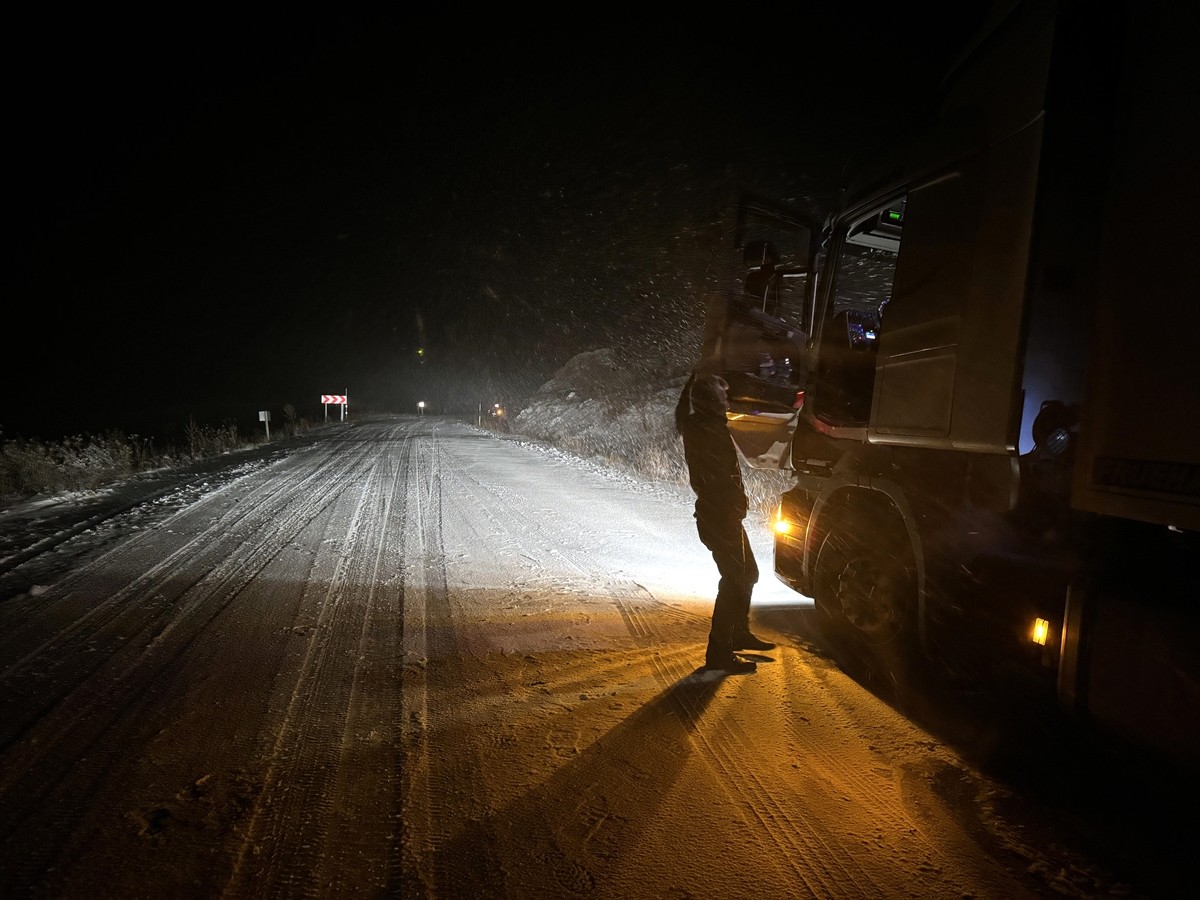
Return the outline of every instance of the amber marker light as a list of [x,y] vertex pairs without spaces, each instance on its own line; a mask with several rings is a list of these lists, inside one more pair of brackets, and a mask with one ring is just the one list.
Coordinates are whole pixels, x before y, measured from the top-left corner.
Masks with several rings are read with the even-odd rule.
[[1049,621],[1042,618],[1036,618],[1032,630],[1032,638],[1035,643],[1041,646],[1045,646],[1046,644],[1049,632]]
[[773,530],[779,534],[788,534],[791,530],[791,523],[784,518],[781,506],[777,508],[773,524]]

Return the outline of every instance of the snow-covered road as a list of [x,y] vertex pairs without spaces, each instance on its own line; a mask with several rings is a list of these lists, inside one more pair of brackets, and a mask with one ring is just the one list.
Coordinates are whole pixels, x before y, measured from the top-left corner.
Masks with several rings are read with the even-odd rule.
[[103,544],[52,579],[0,602],[0,895],[82,897],[465,897],[1016,897],[1058,893],[1082,896],[1121,887],[1093,863],[1034,836],[1000,812],[1006,790],[846,676],[803,638],[809,605],[773,580],[766,526],[754,522],[753,538],[765,576],[757,597],[759,630],[782,643],[760,657],[757,674],[720,679],[699,671],[717,571],[695,535],[687,488],[642,482],[545,447],[447,421],[415,417],[333,427],[315,442],[249,465],[146,522],[126,513],[110,522]]

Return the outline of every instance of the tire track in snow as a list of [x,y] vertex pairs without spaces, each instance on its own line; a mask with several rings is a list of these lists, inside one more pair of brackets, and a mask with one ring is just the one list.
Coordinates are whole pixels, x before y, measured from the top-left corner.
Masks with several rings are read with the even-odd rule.
[[441,709],[429,706],[428,697],[432,689],[441,697],[452,697],[473,683],[462,671],[470,652],[461,622],[456,624],[448,584],[444,538],[446,493],[446,472],[436,423],[413,451],[409,474],[409,501],[417,527],[409,531],[413,544],[406,552],[406,561],[415,570],[405,595],[406,651],[424,650],[422,677],[411,684],[420,694],[405,698],[410,712],[420,716],[419,723],[406,716],[405,724],[409,726],[406,760],[409,767],[406,821],[410,814],[419,820],[424,843],[408,847],[407,862],[419,884],[404,887],[407,896],[475,896],[483,885],[502,885],[503,873],[495,857],[495,840],[482,840],[469,857],[448,858],[444,851],[454,836],[448,828],[456,819],[440,811],[451,803],[467,807],[467,816],[484,817],[474,797],[475,785],[483,773],[478,747],[468,741],[469,752],[439,753],[435,743],[445,731],[455,703]]
[[[114,669],[108,678],[123,688],[131,684],[149,684],[152,680],[139,673],[139,667],[184,648],[189,638],[175,636],[191,627],[194,638],[197,617],[201,628],[226,606],[278,552],[283,543],[319,515],[329,500],[309,501],[289,509],[286,501],[273,505],[270,501],[279,494],[275,482],[258,489],[264,502],[254,504],[270,522],[266,531],[255,527],[252,535],[240,541],[233,553],[223,549],[216,552],[220,562],[171,593],[165,589],[181,558],[176,552],[103,602],[100,614],[88,613],[15,663],[0,676],[0,689],[10,698],[19,699],[23,694],[22,675],[42,686],[63,658],[73,662],[82,656],[87,644],[128,606],[138,615],[120,623],[125,631],[119,651],[107,658],[101,655],[92,666],[70,665],[69,674],[74,681],[84,681],[102,668]],[[126,694],[116,686],[106,692],[93,686],[89,689],[88,710]],[[21,732],[21,715],[6,708],[3,742],[7,745],[13,738],[11,732]],[[66,683],[46,702],[52,706],[71,702],[74,684]],[[216,533],[205,532],[187,543],[198,554],[198,547],[217,544]],[[134,602],[147,594],[160,600],[159,604],[145,605]],[[141,549],[125,546],[112,553],[135,556]],[[218,608],[206,608],[215,597],[221,599]],[[76,714],[75,718],[89,717],[89,711]],[[53,728],[61,730],[61,723],[55,721]]]
[[[692,739],[703,751],[709,766],[720,775],[719,782],[724,785],[730,802],[755,819],[760,827],[756,831],[774,844],[778,852],[777,857],[788,865],[804,889],[815,896],[887,896],[887,891],[860,865],[842,863],[843,859],[854,861],[854,855],[831,845],[822,832],[811,826],[805,817],[796,815],[792,806],[784,803],[774,785],[768,785],[741,761],[763,757],[763,749],[744,729],[737,727],[727,718],[717,720],[715,725],[706,717],[704,704],[682,692],[672,692],[673,702],[681,719],[685,721]],[[634,604],[621,610],[629,617],[631,630],[645,636],[657,677],[664,690],[689,678],[714,678],[718,676],[697,676],[677,661],[661,654],[663,639]]]
[[[861,867],[844,865],[839,860],[852,857],[828,845],[820,833],[782,802],[775,787],[767,785],[741,762],[745,759],[762,757],[763,751],[743,729],[734,727],[727,718],[716,720],[715,726],[704,714],[706,705],[682,692],[674,691],[671,695],[678,714],[711,769],[717,772],[730,802],[758,821],[758,832],[776,845],[779,859],[791,869],[800,885],[813,896],[846,896],[849,884],[863,896],[886,896],[886,892]],[[641,635],[651,653],[656,678],[665,690],[689,678],[714,678],[718,676],[698,676],[674,659],[662,655],[664,640],[636,604],[625,604],[620,606],[632,633]]]
[[[671,694],[682,718],[690,724],[689,731],[701,745],[729,791],[729,797],[759,822],[761,832],[775,844],[781,858],[788,861],[803,887],[815,895],[850,895],[886,897],[889,891],[859,862],[856,853],[835,843],[823,830],[812,827],[806,815],[796,813],[797,807],[783,801],[775,787],[741,764],[744,759],[761,757],[764,751],[747,731],[723,719],[715,729],[704,725],[704,707],[697,699],[675,691]],[[868,815],[890,832],[914,834],[913,852],[922,857],[935,859],[942,855],[936,843],[920,832],[920,824],[897,812],[895,804],[878,799],[878,776],[855,766],[844,757],[827,751],[819,742],[793,730],[793,735],[805,749],[805,760],[811,755],[820,758],[822,777],[848,795],[845,800],[870,811]],[[616,601],[631,633],[640,636],[652,653],[651,659],[659,682],[666,689],[693,675],[675,656],[662,652],[668,645],[637,603]],[[858,733],[852,722],[843,717],[839,722],[849,733]]]
[[[583,533],[582,523],[565,519],[556,509],[531,509],[529,497],[491,481],[485,482],[473,475],[468,466],[459,462],[442,467],[453,476],[455,492],[467,492],[471,497],[470,509],[485,518],[495,530],[507,536],[507,544],[521,549],[528,558],[540,566],[541,560],[528,555],[535,552],[544,558],[563,563],[578,575],[580,584],[590,593],[597,593],[611,600],[626,622],[632,636],[642,641],[657,634],[656,626],[637,612],[640,606],[652,607],[656,616],[694,624],[708,619],[661,601],[631,578],[613,575],[601,569],[581,551],[572,551],[563,544],[562,536]],[[556,584],[562,584],[562,576],[556,575],[551,577]]]
[[[242,502],[235,513],[216,512],[207,527],[143,570],[140,560],[148,555],[147,548],[158,541],[160,532],[169,531],[185,517],[194,518],[202,509],[224,502],[225,495],[240,487],[241,479],[227,484],[178,512],[152,530],[145,531],[65,577],[42,602],[42,614],[25,625],[17,622],[0,637],[0,658],[16,658],[0,674],[0,689],[11,678],[30,668],[45,669],[47,660],[57,660],[79,651],[84,644],[120,616],[156,614],[164,611],[131,604],[133,599],[156,595],[178,571],[196,567],[195,559],[215,555],[211,550],[242,525],[251,524],[245,544],[252,544],[256,536],[252,521],[260,520],[269,524],[295,505],[296,497],[312,497],[316,487],[328,480],[331,468],[347,462],[338,456],[337,450],[329,449],[311,468],[283,474],[279,479],[266,480],[249,502]],[[116,569],[140,572],[133,579],[97,602],[87,586],[105,581],[105,574]],[[28,650],[31,629],[49,619],[64,620],[50,635]],[[184,592],[205,576],[201,575],[174,593]],[[358,447],[360,458],[369,452],[368,445]],[[224,552],[226,557],[238,557],[237,553]],[[51,611],[46,608],[53,602],[57,608]]]
[[[762,757],[763,749],[746,730],[722,720],[716,729],[702,725],[705,710],[697,698],[675,691],[671,694],[682,718],[690,723],[689,732],[702,744],[712,764],[720,771],[730,797],[759,822],[761,832],[775,844],[781,859],[808,861],[806,866],[791,864],[801,884],[815,895],[852,895],[886,897],[889,892],[859,860],[860,856],[821,829],[812,827],[801,797],[792,798],[797,804],[786,803],[775,788],[741,763],[742,759]],[[865,815],[880,831],[911,836],[906,855],[920,860],[947,860],[937,837],[926,834],[921,823],[905,815],[899,802],[879,798],[879,774],[853,764],[863,758],[856,754],[839,754],[794,728],[791,734],[804,749],[804,758],[816,774]],[[675,655],[665,654],[662,637],[645,615],[643,606],[617,601],[631,633],[640,636],[653,653],[651,658],[660,684],[666,689],[691,675]],[[835,705],[837,733],[860,734],[860,728]],[[936,868],[954,868],[946,863]]]
[[[379,581],[392,522],[392,500],[402,473],[386,453],[377,451],[360,480],[343,476],[338,484],[344,496],[354,496],[354,508],[344,533],[338,536],[333,575],[326,584],[306,586],[319,592],[316,620],[293,678],[283,714],[264,753],[266,769],[262,788],[249,814],[242,844],[224,892],[228,896],[291,896],[321,873],[323,889],[352,885],[382,890],[387,884],[397,774],[393,735],[385,734],[398,687],[379,675],[366,647],[390,644],[394,637],[379,603]],[[356,785],[342,765],[351,759],[381,762],[384,771],[362,770],[373,775]],[[359,729],[374,711],[384,717],[366,744],[358,745]],[[368,810],[363,821],[356,821],[353,839],[340,832],[337,825],[354,810]],[[367,681],[384,692],[368,701],[364,694]],[[348,858],[357,862],[357,870],[344,869]],[[371,851],[360,857],[357,851],[366,846]]]
[[[168,591],[175,553],[135,580],[142,590],[121,589],[116,595],[139,610],[138,601],[146,592],[163,602],[148,605],[131,623],[116,615],[120,604],[106,603],[108,616],[88,618],[93,627],[128,627],[131,633],[110,656],[93,663],[89,657],[66,652],[72,643],[89,634],[74,623],[59,632],[63,639],[56,652],[63,655],[68,677],[49,685],[48,696],[34,696],[30,702],[40,707],[32,724],[4,754],[0,788],[0,832],[6,844],[26,844],[23,834],[28,818],[50,819],[50,826],[37,829],[57,836],[59,843],[41,841],[25,848],[20,865],[32,877],[48,868],[71,838],[72,827],[122,754],[121,735],[137,729],[139,721],[155,707],[155,688],[197,638],[223,613],[290,540],[319,515],[331,499],[316,492],[279,491],[279,482],[265,478],[247,497],[246,505],[265,514],[265,529],[256,516],[238,515],[232,523],[241,530],[225,536],[212,527],[186,543],[200,551],[198,544],[209,540],[219,563],[175,592]],[[85,575],[104,562],[136,557],[154,537],[146,534],[110,552],[70,579],[72,585],[87,585]],[[10,685],[14,668],[38,682],[31,661],[50,654],[51,641],[8,672]],[[369,458],[370,447],[362,444],[357,459]],[[296,484],[302,486],[321,470],[300,477]]]
[[[375,499],[378,522],[374,558],[369,561],[367,606],[357,647],[357,662],[351,687],[332,799],[334,819],[315,879],[337,896],[349,896],[366,882],[374,893],[396,894],[402,868],[399,853],[403,815],[401,783],[403,769],[401,652],[403,637],[403,578],[401,565],[405,528],[404,480],[407,474],[405,463],[412,438],[411,430],[404,432],[399,453],[388,457],[389,470],[380,496]],[[360,775],[365,772],[374,773],[388,789],[381,791],[378,785]]]
[[[430,895],[434,881],[432,858],[425,845],[434,821],[430,784],[431,750],[429,744],[428,671],[429,659],[428,636],[428,600],[423,558],[424,534],[419,489],[419,465],[413,450],[415,438],[411,431],[403,453],[404,491],[402,516],[404,524],[399,570],[403,573],[402,608],[400,730],[402,759],[400,805],[400,869],[397,880],[404,896],[419,897]],[[418,523],[416,528],[408,527],[413,518]]]

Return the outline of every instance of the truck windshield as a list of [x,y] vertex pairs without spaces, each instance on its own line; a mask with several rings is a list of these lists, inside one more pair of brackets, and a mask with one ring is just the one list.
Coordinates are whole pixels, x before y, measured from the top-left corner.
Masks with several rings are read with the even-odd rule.
[[903,201],[867,218],[868,226],[851,227],[827,266],[833,277],[832,289],[826,294],[826,308],[820,333],[817,366],[819,386],[814,414],[828,423],[841,426],[862,426],[869,420],[874,385],[877,342],[885,308],[891,297],[900,244],[900,228],[887,223],[880,229],[881,217],[896,209],[903,210]]

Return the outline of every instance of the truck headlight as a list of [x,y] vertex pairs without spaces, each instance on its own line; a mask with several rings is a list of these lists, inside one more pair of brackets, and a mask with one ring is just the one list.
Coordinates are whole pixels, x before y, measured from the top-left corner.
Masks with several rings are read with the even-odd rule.
[[1031,635],[1033,642],[1041,646],[1046,646],[1049,633],[1049,627],[1050,623],[1046,619],[1040,618],[1036,618],[1032,630]]

